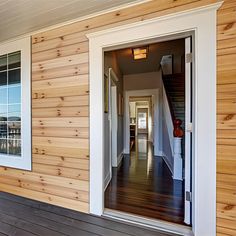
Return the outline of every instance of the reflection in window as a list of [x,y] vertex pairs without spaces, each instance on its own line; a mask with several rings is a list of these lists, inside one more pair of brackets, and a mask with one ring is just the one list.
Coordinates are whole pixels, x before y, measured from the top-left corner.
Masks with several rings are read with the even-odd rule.
[[21,156],[21,67],[21,52],[15,52],[1,56],[0,57],[0,154],[6,154],[10,155]]

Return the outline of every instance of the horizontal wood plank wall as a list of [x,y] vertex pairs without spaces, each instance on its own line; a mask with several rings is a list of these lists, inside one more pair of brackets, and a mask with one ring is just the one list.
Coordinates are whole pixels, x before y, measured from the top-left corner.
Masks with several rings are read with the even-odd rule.
[[[218,0],[155,0],[147,3],[113,12],[44,32],[32,36],[32,95],[33,171],[29,172],[0,167],[0,189],[12,193],[81,211],[88,212],[89,207],[89,95],[88,44],[86,33],[93,32],[112,27],[144,20],[213,3]],[[218,126],[217,195],[217,225],[218,235],[232,235],[236,227],[235,195],[236,177],[235,169],[236,161],[234,154],[236,150],[235,146],[236,125],[235,116],[236,82],[235,78],[236,74],[236,20],[236,0],[226,0],[218,14]]]
[[217,70],[218,75],[217,86],[217,156],[217,235],[236,235],[236,118],[236,41],[236,0],[225,0],[223,5],[218,12],[217,22],[218,36],[217,61],[218,61]]

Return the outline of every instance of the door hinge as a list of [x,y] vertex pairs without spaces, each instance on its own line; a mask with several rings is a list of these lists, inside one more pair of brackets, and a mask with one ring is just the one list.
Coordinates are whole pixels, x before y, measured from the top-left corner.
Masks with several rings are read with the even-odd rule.
[[186,56],[186,63],[191,63],[192,61],[192,53],[187,53]]
[[192,193],[188,191],[187,190],[185,194],[186,198],[186,201],[192,202]]
[[186,126],[186,131],[191,133],[193,128],[191,127],[193,126],[192,123],[188,123]]

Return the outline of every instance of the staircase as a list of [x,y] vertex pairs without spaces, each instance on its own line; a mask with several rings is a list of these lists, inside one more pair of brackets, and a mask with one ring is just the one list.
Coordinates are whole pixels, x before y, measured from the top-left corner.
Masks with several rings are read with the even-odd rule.
[[176,119],[180,119],[182,122],[181,126],[184,130],[185,122],[185,77],[184,73],[177,73],[179,74],[163,75],[163,82],[168,100],[170,108],[172,114],[172,120]]

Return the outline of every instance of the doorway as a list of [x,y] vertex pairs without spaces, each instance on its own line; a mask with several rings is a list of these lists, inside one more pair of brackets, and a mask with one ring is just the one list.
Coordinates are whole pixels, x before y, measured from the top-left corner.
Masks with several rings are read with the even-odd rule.
[[[140,24],[133,24],[108,31],[101,32],[88,35],[90,42],[90,79],[91,83],[90,92],[90,102],[91,106],[90,115],[91,119],[90,126],[91,137],[90,142],[91,167],[90,176],[90,212],[98,215],[102,215],[104,210],[103,197],[104,188],[103,179],[103,136],[104,134],[102,126],[103,122],[103,90],[102,51],[112,46],[118,47],[122,44],[143,40],[158,38],[159,40],[164,35],[173,35],[170,37],[178,38],[176,32],[186,32],[185,35],[189,35],[188,29],[196,29],[198,32],[198,39],[193,47],[198,53],[196,71],[194,75],[199,83],[195,83],[194,96],[198,105],[198,112],[196,113],[194,108],[193,118],[195,123],[193,135],[193,140],[194,146],[193,150],[194,156],[193,172],[194,178],[198,184],[193,183],[193,219],[193,227],[195,235],[201,235],[201,231],[208,235],[214,235],[215,229],[215,224],[210,219],[215,219],[214,202],[215,194],[215,174],[214,168],[210,168],[215,162],[215,131],[215,105],[215,98],[214,94],[215,88],[215,75],[214,71],[215,65],[215,45],[213,42],[210,47],[205,47],[205,42],[209,40],[212,42],[215,38],[215,32],[212,27],[215,23],[214,13],[218,6],[214,5],[203,10],[192,10],[184,14],[176,14],[169,17],[165,17],[162,22],[159,18],[145,21]],[[207,117],[203,116],[204,109],[209,111]],[[199,196],[200,191],[205,193],[204,199]],[[200,169],[196,168],[200,163],[204,163]],[[204,127],[212,131],[206,133]],[[206,206],[212,210],[206,211]],[[160,30],[156,31],[157,27]],[[206,59],[205,55],[208,55]],[[198,158],[195,158],[196,154]]]
[[[112,67],[117,79],[116,85],[118,89],[118,94],[115,99],[109,96],[110,112],[107,113],[112,113],[113,109],[112,105],[120,111],[119,116],[123,121],[116,129],[106,128],[106,122],[104,123],[105,127],[105,132],[110,129],[111,133],[118,132],[123,130],[123,136],[116,136],[123,148],[119,148],[122,156],[119,161],[117,166],[112,165],[110,180],[106,185],[105,194],[105,209],[118,211],[159,220],[164,220],[173,223],[192,225],[189,219],[187,219],[190,214],[191,208],[185,209],[184,199],[185,191],[185,182],[191,183],[191,176],[187,175],[183,176],[185,159],[191,159],[191,156],[185,156],[184,146],[186,142],[184,133],[185,123],[185,115],[192,112],[186,112],[185,99],[187,79],[191,79],[191,75],[185,77],[185,48],[187,39],[181,38],[176,40],[171,40],[148,44],[134,45],[116,50],[108,51],[104,53],[104,70],[106,74],[107,68]],[[182,132],[182,136],[174,136],[175,119],[182,123],[178,128]],[[144,51],[148,54],[143,58],[135,59],[135,51]],[[113,153],[113,145],[107,145],[105,141],[104,149]],[[128,104],[128,109],[123,109],[124,103]],[[124,150],[125,146],[125,139],[127,142],[128,150]],[[171,61],[164,58],[171,55]],[[112,91],[112,85],[109,81],[110,86],[109,91]],[[174,149],[177,145],[179,149],[178,152]],[[191,143],[188,142],[189,148],[191,151]],[[112,101],[117,99],[117,104]],[[114,158],[118,161],[118,155]],[[107,176],[106,168],[105,170],[105,176]],[[191,93],[188,98],[191,100]],[[105,165],[107,164],[105,155]],[[128,133],[128,137],[124,138]]]

